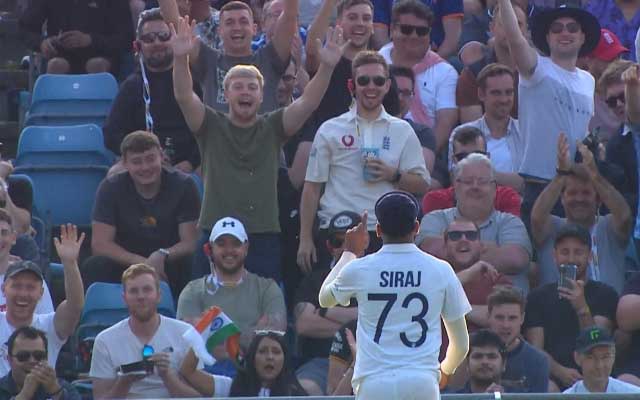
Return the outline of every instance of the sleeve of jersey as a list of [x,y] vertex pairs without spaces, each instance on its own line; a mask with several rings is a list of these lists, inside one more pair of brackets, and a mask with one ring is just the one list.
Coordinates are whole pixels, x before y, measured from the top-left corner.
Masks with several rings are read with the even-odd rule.
[[331,151],[328,140],[322,129],[322,125],[314,138],[310,151],[305,180],[307,181],[321,183],[327,182],[329,174],[329,168],[331,156]]
[[447,321],[454,321],[463,317],[471,311],[471,306],[460,282],[453,270],[448,264],[443,269],[447,285],[445,291],[442,313],[442,318]]
[[357,272],[357,267],[356,269],[352,262],[351,265],[346,265],[339,273],[335,280],[330,283],[328,287],[336,300],[339,304],[346,307],[350,304],[351,298],[355,295],[357,288],[357,283],[359,280]]

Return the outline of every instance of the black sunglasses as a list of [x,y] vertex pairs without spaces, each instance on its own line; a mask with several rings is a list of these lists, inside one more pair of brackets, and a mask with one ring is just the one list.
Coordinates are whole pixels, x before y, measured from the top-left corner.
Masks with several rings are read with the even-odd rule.
[[418,37],[423,37],[430,33],[431,29],[430,27],[418,26],[406,24],[399,24],[398,26],[400,30],[400,32],[404,35],[410,35],[415,31]]
[[623,91],[622,93],[616,96],[612,96],[607,98],[605,102],[609,108],[613,108],[617,107],[618,103],[619,102],[623,104],[625,104],[625,94]]
[[384,86],[388,78],[387,78],[383,76],[375,76],[371,77],[366,75],[362,75],[358,77],[357,76],[356,82],[358,86],[367,86],[372,80],[374,84],[374,85],[380,87]]
[[565,24],[556,21],[551,24],[549,28],[549,32],[556,34],[562,33],[565,29],[570,33],[576,33],[580,31],[581,30],[581,26],[580,24],[576,22],[572,22]]
[[36,361],[39,362],[47,358],[47,353],[44,351],[40,350],[36,350],[31,352],[29,351],[19,351],[15,354],[12,356],[15,358],[20,362],[25,362],[32,358]]
[[150,44],[154,42],[156,38],[160,41],[162,42],[166,42],[170,40],[171,38],[171,33],[169,32],[148,32],[150,33],[143,34],[140,36],[140,40],[145,43]]
[[486,156],[488,154],[487,152],[478,150],[479,151],[465,152],[461,152],[454,154],[454,158],[459,162],[461,161],[469,155],[472,154],[481,154]]
[[478,240],[479,236],[479,232],[477,231],[451,231],[447,232],[447,239],[451,241],[456,241],[461,240],[463,236],[468,240],[470,241],[474,241]]

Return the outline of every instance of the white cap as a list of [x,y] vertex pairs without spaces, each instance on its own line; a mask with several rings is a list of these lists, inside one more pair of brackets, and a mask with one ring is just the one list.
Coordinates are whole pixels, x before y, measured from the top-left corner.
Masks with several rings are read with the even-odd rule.
[[212,229],[209,239],[210,242],[214,242],[219,237],[226,234],[231,235],[235,237],[243,243],[249,240],[243,224],[237,219],[230,217],[224,217],[216,222]]

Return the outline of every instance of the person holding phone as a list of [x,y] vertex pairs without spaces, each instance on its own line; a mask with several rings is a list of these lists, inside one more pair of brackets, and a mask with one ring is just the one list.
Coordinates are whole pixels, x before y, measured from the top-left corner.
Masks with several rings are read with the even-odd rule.
[[[569,387],[582,378],[574,359],[575,339],[581,329],[596,325],[611,332],[614,326],[618,296],[613,287],[587,278],[587,268],[592,257],[592,249],[591,236],[588,230],[578,224],[568,224],[561,227],[556,233],[553,251],[555,264],[564,271],[562,281],[545,284],[531,291],[527,299],[524,326],[524,336],[529,343],[546,353],[549,360],[551,380],[556,387],[551,387],[552,391]],[[569,266],[575,266],[575,278],[569,276],[574,268]]]

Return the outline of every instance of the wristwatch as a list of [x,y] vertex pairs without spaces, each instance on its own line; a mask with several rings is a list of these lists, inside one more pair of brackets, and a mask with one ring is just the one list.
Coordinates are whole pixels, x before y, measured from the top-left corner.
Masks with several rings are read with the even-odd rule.
[[168,250],[164,248],[160,248],[159,250],[158,248],[158,252],[162,254],[167,258],[170,256],[171,252]]

